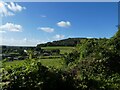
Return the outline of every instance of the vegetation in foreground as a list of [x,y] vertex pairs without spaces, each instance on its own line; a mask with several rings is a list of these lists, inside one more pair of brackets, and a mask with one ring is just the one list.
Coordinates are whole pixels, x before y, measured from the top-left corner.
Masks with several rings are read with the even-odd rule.
[[30,58],[25,61],[22,66],[13,66],[15,67],[7,66],[3,67],[1,72],[2,74],[2,82],[3,90],[20,90],[24,89],[29,90],[59,90],[63,89],[74,90],[120,90],[120,28],[118,31],[112,38],[108,39],[89,39],[83,40],[83,42],[82,43],[77,45],[76,47],[72,52],[64,54],[61,58],[64,62],[65,66],[59,69],[58,69],[54,67],[49,67],[43,66],[39,60],[34,59],[30,59]]

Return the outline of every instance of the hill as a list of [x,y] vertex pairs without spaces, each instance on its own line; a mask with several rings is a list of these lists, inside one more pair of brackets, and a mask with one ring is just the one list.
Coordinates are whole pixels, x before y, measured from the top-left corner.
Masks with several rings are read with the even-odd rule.
[[95,39],[97,40],[97,38],[69,38],[67,39],[59,40],[57,41],[49,42],[42,44],[40,44],[36,45],[40,47],[53,46],[77,46],[75,45],[80,44],[85,40],[92,39],[90,40]]

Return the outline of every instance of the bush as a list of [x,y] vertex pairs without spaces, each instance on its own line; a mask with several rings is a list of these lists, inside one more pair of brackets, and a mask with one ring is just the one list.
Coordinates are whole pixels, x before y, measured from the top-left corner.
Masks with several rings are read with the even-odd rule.
[[71,90],[75,89],[73,77],[69,75],[70,74],[65,71],[57,70],[53,68],[47,68],[44,66],[42,66],[40,62],[34,61],[29,61],[29,63],[24,63],[24,65],[22,66],[8,67],[4,68],[2,76],[2,82],[4,83],[3,88],[3,90],[14,90],[18,89],[23,90],[21,89],[32,90],[54,90],[67,89]]

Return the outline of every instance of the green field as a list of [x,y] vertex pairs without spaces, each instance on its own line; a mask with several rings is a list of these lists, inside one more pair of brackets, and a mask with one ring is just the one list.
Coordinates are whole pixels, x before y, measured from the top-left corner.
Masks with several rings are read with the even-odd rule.
[[62,57],[59,55],[53,55],[51,56],[41,56],[38,58],[43,59],[57,59]]
[[[64,65],[64,63],[62,59],[61,58],[57,58],[55,59],[39,59],[39,60],[42,64],[43,65],[47,67],[54,67],[59,69],[63,67]],[[4,63],[5,66],[16,66],[14,65],[19,66],[24,65],[22,64],[26,61],[24,60],[18,60],[20,61],[16,60],[15,61],[7,62]]]
[[58,69],[62,68],[64,65],[64,63],[62,59],[60,58],[56,59],[40,59],[40,61],[42,64],[43,65],[47,67],[54,67]]
[[21,66],[24,62],[26,60],[13,60],[15,61],[4,62],[3,65],[7,66],[11,66],[20,65]]
[[72,50],[76,47],[71,47],[59,46],[50,46],[48,47],[41,47],[41,48],[46,50],[59,49],[60,50],[60,54],[68,53],[72,52]]
[[[52,55],[54,56],[42,56],[37,60],[39,61],[43,64],[42,65],[49,67],[61,68],[65,65],[64,64],[63,60],[62,60],[60,55],[54,55],[56,56]],[[71,51],[75,48],[73,47],[67,47],[63,46],[65,47],[59,46],[56,46],[52,47],[41,47],[42,49],[47,50],[59,49],[60,50],[60,54],[68,53],[73,52]],[[25,60],[13,60],[15,61],[4,62],[4,64],[2,65],[9,66],[14,66],[17,65],[15,66],[20,65],[21,67],[21,64],[22,66]]]

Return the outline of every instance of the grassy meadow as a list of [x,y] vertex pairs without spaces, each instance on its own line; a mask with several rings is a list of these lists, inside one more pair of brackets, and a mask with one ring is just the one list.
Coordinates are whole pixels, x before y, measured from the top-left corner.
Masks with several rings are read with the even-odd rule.
[[[64,63],[62,59],[60,58],[56,59],[39,59],[39,60],[43,66],[50,67],[54,67],[58,69],[61,69],[64,65]],[[18,60],[20,61],[16,60],[15,61],[7,62],[4,63],[5,66],[22,66],[25,61],[26,60]]]
[[[43,65],[47,67],[54,67],[58,69],[62,68],[63,66],[64,68],[64,62],[61,57],[60,55],[57,55],[53,56],[42,56],[37,60],[40,61],[42,64]],[[56,46],[52,47],[42,47],[42,49],[46,50],[59,49],[60,50],[60,54],[68,53],[73,52],[71,51],[75,48],[73,47],[59,47],[61,46],[55,47]],[[24,60],[13,60],[15,61],[4,62],[4,65],[7,66],[15,66],[16,64],[16,66],[20,65],[20,66],[26,61]]]
[[46,50],[59,49],[60,50],[60,54],[68,53],[73,52],[71,51],[75,48],[74,47],[70,47],[66,46],[67,47],[63,46],[51,46],[47,47],[41,47],[41,48]]

